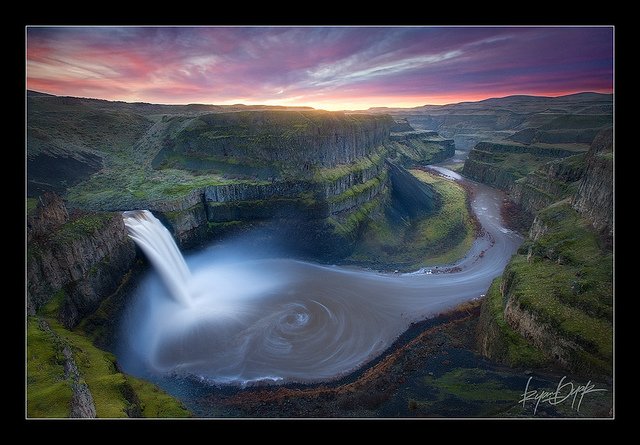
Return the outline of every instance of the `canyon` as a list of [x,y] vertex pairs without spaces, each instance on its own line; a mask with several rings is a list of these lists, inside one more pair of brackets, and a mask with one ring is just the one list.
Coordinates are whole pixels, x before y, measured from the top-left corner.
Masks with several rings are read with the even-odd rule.
[[[105,350],[113,350],[118,337],[118,319],[148,263],[128,237],[121,212],[147,208],[167,227],[181,248],[196,251],[223,240],[250,236],[252,245],[261,249],[273,244],[295,258],[327,264],[373,265],[378,270],[409,272],[424,265],[453,268],[452,262],[420,264],[417,258],[396,260],[390,244],[384,248],[390,258],[380,263],[380,251],[362,244],[385,232],[411,234],[422,222],[442,213],[452,195],[432,176],[423,178],[411,168],[443,162],[468,178],[504,190],[517,213],[525,241],[507,265],[511,253],[504,253],[505,273],[490,285],[481,305],[475,305],[473,336],[478,353],[513,368],[556,366],[578,374],[612,375],[613,134],[611,96],[587,93],[559,98],[514,97],[471,103],[413,109],[381,109],[344,113],[289,107],[207,106],[198,105],[172,106],[60,97],[31,92],[27,96],[27,309],[30,338],[47,353],[66,358],[69,370],[82,354],[108,357],[113,366],[106,372],[118,382],[111,389],[124,408],[109,412],[94,393],[90,404],[86,388],[73,384],[71,393],[60,387],[60,400],[70,397],[69,414],[108,416],[131,415],[159,415],[184,415],[187,411],[167,395],[155,395],[148,383],[126,374]],[[423,255],[436,257],[475,235],[473,224],[464,221],[441,232],[444,242],[429,244]],[[74,372],[55,371],[71,382],[91,371],[81,361]],[[466,258],[479,258],[486,253],[476,246]],[[455,273],[436,276],[443,283],[456,280]],[[409,320],[417,324],[427,314],[422,312]],[[543,284],[534,294],[530,289],[533,282]],[[373,355],[386,354],[387,343]],[[406,320],[395,336],[410,326]]]

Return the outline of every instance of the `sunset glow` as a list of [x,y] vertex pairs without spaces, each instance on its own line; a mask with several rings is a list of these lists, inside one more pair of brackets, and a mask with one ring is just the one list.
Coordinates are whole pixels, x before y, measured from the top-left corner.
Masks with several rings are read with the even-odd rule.
[[198,103],[219,104],[255,104],[305,106],[332,110],[377,107],[403,107],[471,101],[517,94],[554,96],[584,91],[611,93],[613,89],[613,29],[609,27],[491,27],[250,27],[27,27],[27,88],[51,94],[116,100],[174,104]]

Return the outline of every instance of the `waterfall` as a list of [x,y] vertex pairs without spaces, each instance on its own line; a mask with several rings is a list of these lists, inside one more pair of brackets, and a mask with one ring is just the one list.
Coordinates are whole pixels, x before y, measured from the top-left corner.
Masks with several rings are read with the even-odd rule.
[[142,250],[160,275],[163,281],[174,298],[183,305],[190,306],[191,300],[188,289],[188,283],[191,277],[188,267],[171,234],[155,216],[149,210],[123,211],[123,219],[130,236]]

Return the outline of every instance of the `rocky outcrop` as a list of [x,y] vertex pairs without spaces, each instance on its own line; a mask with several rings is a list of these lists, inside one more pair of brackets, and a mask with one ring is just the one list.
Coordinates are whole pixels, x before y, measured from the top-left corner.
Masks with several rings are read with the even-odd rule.
[[[75,214],[65,219],[66,210],[58,198],[45,198],[39,203],[30,225],[27,248],[28,257],[27,266],[27,305],[29,313],[33,314],[55,296],[60,298],[60,316],[64,326],[71,327],[77,324],[82,317],[94,311],[103,299],[115,291],[120,283],[124,274],[129,270],[135,257],[135,248],[133,242],[128,237],[120,213],[93,213]],[[49,215],[55,218],[45,220]]]
[[337,112],[311,111],[246,111],[242,112],[206,114],[193,118],[176,117],[175,127],[180,130],[167,142],[170,150],[179,153],[194,153],[222,158],[231,158],[250,163],[260,162],[275,163],[281,162],[296,163],[302,167],[314,165],[329,167],[353,162],[372,153],[376,148],[388,139],[393,120],[387,115],[346,114]]
[[[463,174],[468,177],[512,193],[517,181],[531,173],[536,173],[528,180],[523,179],[514,199],[524,203],[523,207],[530,207],[526,203],[527,199],[519,196],[531,191],[532,198],[539,191],[553,199],[556,191],[549,188],[553,185],[545,184],[546,178],[550,178],[562,187],[562,183],[575,181],[575,177],[582,173],[577,162],[558,162],[554,164],[544,165],[558,158],[573,157],[581,152],[547,145],[533,145],[517,144],[501,142],[480,142],[471,150],[463,168]],[[530,206],[532,208],[538,207],[546,202],[551,203],[545,196],[536,196],[539,202]],[[537,180],[536,175],[544,177],[541,181]]]
[[596,230],[609,238],[613,237],[613,155],[613,128],[608,128],[600,132],[595,139],[586,157],[587,167],[573,202],[574,208],[588,219]]
[[[331,239],[333,227],[328,219],[345,219],[369,202],[387,191],[387,168],[384,162],[384,148],[379,146],[375,153],[354,163],[342,165],[333,168],[315,169],[315,177],[306,180],[261,182],[239,181],[235,183],[196,188],[182,198],[160,202],[150,207],[172,230],[181,246],[190,246],[222,236],[232,230],[239,230],[259,224],[277,224],[291,227],[290,233],[299,232],[304,239],[297,238],[301,245],[312,243],[307,247],[317,250],[321,239]],[[321,249],[328,251],[339,246],[329,244]]]
[[574,194],[577,188],[577,184],[584,174],[585,167],[584,154],[579,154],[562,159],[551,161],[525,177],[517,180],[511,188],[510,199],[520,206],[524,210],[533,215],[538,211],[556,202]]
[[397,118],[399,119],[394,119],[394,122],[391,127],[390,130],[392,133],[396,132],[400,132],[415,131],[415,130],[410,124],[406,118]]
[[65,345],[62,350],[64,358],[64,371],[66,379],[71,379],[72,385],[72,394],[70,416],[72,418],[96,418],[96,412],[93,397],[86,383],[82,380],[69,345]]
[[441,205],[440,197],[431,185],[419,181],[406,170],[387,161],[392,187],[392,195],[395,199],[396,205],[403,211],[401,212],[410,217],[425,216],[430,214],[437,210]]
[[215,186],[209,186],[204,188],[204,197],[205,201],[210,202],[222,203],[226,202],[259,200],[270,199],[276,197],[284,198],[297,196],[302,193],[310,190],[309,184],[302,182],[275,182],[270,184],[235,184]]
[[27,233],[28,237],[27,241],[30,242],[33,237],[46,237],[50,232],[68,221],[69,215],[62,199],[54,193],[47,192],[38,198],[39,204],[33,212],[27,216]]
[[396,108],[381,108],[368,110],[372,112],[392,114],[396,119],[405,118],[416,128],[436,131],[447,138],[455,138],[458,149],[465,150],[473,148],[460,140],[460,136],[476,141],[501,139],[510,134],[521,132],[515,139],[527,143],[541,142],[548,143],[590,143],[597,130],[612,124],[613,96],[590,93],[581,93],[567,96],[550,98],[530,96],[513,96],[489,99],[477,102],[467,102],[443,105],[430,105],[408,109]]
[[38,318],[37,321],[38,328],[47,334],[52,341],[52,347],[54,348],[56,355],[62,359],[63,374],[55,377],[65,380],[71,387],[71,396],[69,414],[70,418],[96,418],[96,410],[93,396],[87,384],[82,377],[78,369],[71,347],[68,342],[56,333],[51,327],[47,321]]
[[[483,306],[478,332],[478,346],[485,355],[510,364],[518,361],[528,366],[536,354],[530,354],[532,347],[559,365],[575,373],[610,375],[612,369],[613,317],[613,264],[611,242],[613,231],[613,129],[605,129],[598,134],[587,153],[545,163],[535,171],[518,180],[510,187],[512,199],[529,212],[536,215],[530,228],[527,240],[505,269],[499,291],[493,286]],[[478,153],[474,161],[464,168],[473,169],[484,162],[477,160],[490,154]],[[605,238],[596,236],[593,229]],[[528,354],[517,354],[528,349]]]
[[473,150],[470,153],[469,157],[465,162],[463,169],[463,175],[480,182],[493,186],[502,190],[509,191],[517,179],[519,179],[516,175],[491,163],[485,162],[472,158]]
[[533,241],[537,241],[547,233],[549,228],[547,224],[539,217],[535,217],[531,226],[528,234],[529,238]]
[[504,317],[508,325],[523,338],[527,339],[533,346],[539,350],[544,351],[547,356],[551,357],[564,368],[575,370],[577,362],[576,353],[580,349],[577,344],[559,333],[537,315],[522,308],[520,304],[512,298],[507,298],[507,302],[504,309]]
[[504,142],[485,142],[479,142],[474,148],[474,150],[495,153],[525,153],[540,156],[554,158],[567,157],[576,153],[573,151],[557,147],[549,146],[530,145],[522,144],[511,144]]
[[532,366],[543,356],[574,373],[591,374],[610,374],[612,369],[613,329],[612,253],[609,247],[602,245],[589,227],[588,220],[577,213],[570,205],[569,197],[540,211],[532,224],[528,238],[508,264],[501,278],[491,287],[484,302],[477,335],[479,349],[484,355],[512,365]]
[[500,276],[493,281],[483,301],[476,331],[477,346],[480,353],[485,356],[506,364],[510,366],[532,366],[542,365],[547,359],[542,351],[532,346],[516,331],[511,327],[505,318],[504,307],[504,289],[503,281]]
[[527,128],[516,133],[508,138],[511,140],[526,144],[538,143],[557,144],[567,144],[571,143],[590,144],[594,139],[599,130],[598,128],[574,129],[565,129],[543,130],[535,128]]
[[349,210],[358,208],[371,201],[383,192],[387,184],[387,172],[383,169],[380,174],[370,179],[363,182],[355,183],[351,188],[347,188],[344,192],[334,194],[327,200],[328,204],[328,215],[333,216]]
[[446,140],[440,137],[438,133],[434,131],[420,130],[409,130],[411,131],[396,132],[392,132],[389,137],[390,141],[407,141],[417,139],[429,140],[433,139],[437,139]]
[[396,164],[406,167],[419,166],[441,162],[451,157],[455,154],[455,142],[451,139],[446,139],[440,136],[437,132],[420,130],[421,131],[415,131],[396,133],[391,133],[390,137],[390,141],[387,145],[390,160]]

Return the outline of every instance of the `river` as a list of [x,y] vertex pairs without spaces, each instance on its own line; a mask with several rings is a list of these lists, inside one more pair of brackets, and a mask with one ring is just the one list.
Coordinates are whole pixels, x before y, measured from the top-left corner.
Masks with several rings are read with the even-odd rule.
[[239,385],[254,383],[317,382],[341,377],[355,370],[382,353],[414,322],[437,315],[461,303],[483,296],[494,278],[500,275],[523,238],[504,227],[500,214],[503,195],[500,191],[462,178],[454,172],[439,167],[434,170],[453,179],[466,182],[473,192],[471,207],[482,227],[482,233],[466,256],[454,266],[426,268],[412,273],[383,273],[350,267],[328,266],[283,258],[251,259],[251,255],[223,255],[216,248],[184,256],[193,276],[189,287],[193,302],[188,308],[171,300],[155,272],[148,275],[137,290],[124,320],[118,357],[124,371],[143,377],[174,375],[195,376],[204,382]]

